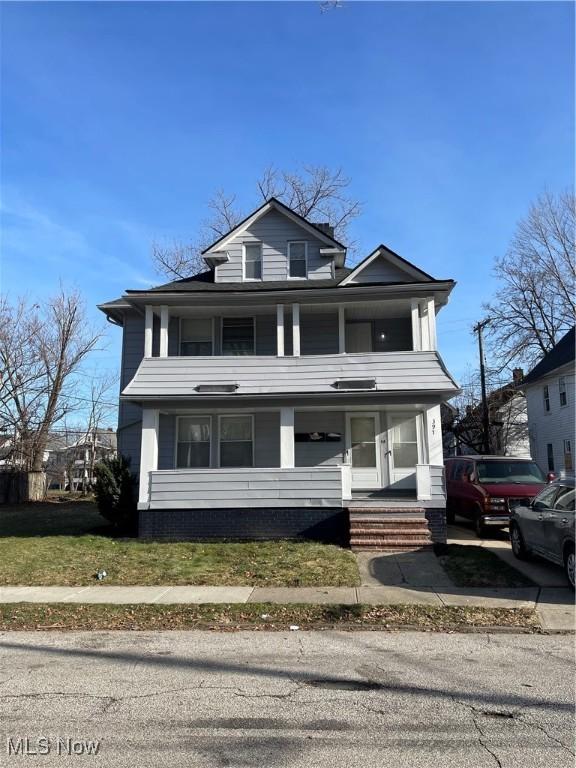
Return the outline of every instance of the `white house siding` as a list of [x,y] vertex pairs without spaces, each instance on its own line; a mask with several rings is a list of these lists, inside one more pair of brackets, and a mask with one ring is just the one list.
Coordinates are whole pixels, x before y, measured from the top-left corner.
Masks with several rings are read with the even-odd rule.
[[277,211],[271,211],[256,222],[226,245],[224,249],[229,255],[229,262],[216,266],[216,282],[241,282],[243,278],[242,255],[242,244],[247,243],[262,242],[263,269],[262,278],[265,281],[276,281],[288,279],[287,243],[292,240],[306,241],[308,245],[308,279],[330,279],[332,275],[332,258],[320,255],[320,248],[327,245]]
[[[570,471],[566,466],[564,455],[564,440],[570,440],[572,449],[572,461],[574,470],[575,430],[574,411],[575,407],[574,380],[574,373],[567,367],[566,371],[559,370],[553,374],[543,378],[537,383],[526,385],[526,394],[531,454],[544,472],[548,472],[547,445],[552,443],[554,456],[555,472]],[[560,405],[560,400],[558,380],[561,375],[565,377],[567,396],[567,403],[564,407]],[[544,410],[543,388],[546,384],[549,388],[550,404],[550,412]]]
[[344,437],[345,433],[345,412],[328,411],[324,412],[296,411],[294,429],[295,435],[302,434],[308,434],[316,432],[325,432],[338,433],[342,436],[340,441],[301,442],[296,439],[295,444],[295,462],[296,466],[338,465],[343,463],[343,458],[345,447]]

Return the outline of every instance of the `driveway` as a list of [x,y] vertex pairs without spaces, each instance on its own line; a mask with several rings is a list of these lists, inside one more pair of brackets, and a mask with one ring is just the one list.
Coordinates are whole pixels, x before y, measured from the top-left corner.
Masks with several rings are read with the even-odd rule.
[[[150,768],[180,766],[247,768],[383,768],[435,768],[441,763],[456,768],[507,766],[573,768],[573,638],[567,636],[355,632],[324,632],[276,633],[150,632],[3,633],[0,637],[0,765],[15,766],[28,761],[7,755],[7,740],[29,737],[31,748],[39,736],[51,738],[51,754],[32,758],[35,766],[83,765]],[[57,739],[100,741],[98,756],[76,754],[69,758],[55,753]]]
[[494,531],[488,539],[479,539],[474,532],[472,524],[457,517],[456,525],[448,525],[448,543],[473,546],[480,546],[489,550],[520,572],[529,578],[540,587],[555,588],[564,588],[568,586],[563,570],[559,567],[542,559],[536,559],[528,561],[522,561],[515,558],[512,552],[509,540],[508,529]]

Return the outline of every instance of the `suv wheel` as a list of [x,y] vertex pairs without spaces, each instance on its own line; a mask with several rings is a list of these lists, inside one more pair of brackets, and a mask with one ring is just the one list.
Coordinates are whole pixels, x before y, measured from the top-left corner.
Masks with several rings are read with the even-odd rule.
[[513,522],[510,526],[510,536],[512,552],[516,558],[523,560],[529,559],[530,553],[525,544],[522,534],[518,525]]
[[564,557],[565,572],[572,590],[575,590],[575,581],[576,559],[574,544],[566,549]]
[[482,520],[482,512],[478,509],[475,516],[474,523],[475,532],[479,538],[487,538],[487,528],[484,524]]

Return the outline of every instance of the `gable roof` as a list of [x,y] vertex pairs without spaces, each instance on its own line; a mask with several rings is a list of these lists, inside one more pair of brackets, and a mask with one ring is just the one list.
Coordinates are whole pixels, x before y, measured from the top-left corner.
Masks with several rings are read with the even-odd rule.
[[346,250],[346,246],[341,243],[327,233],[315,224],[310,222],[277,199],[273,197],[265,201],[261,206],[246,217],[227,233],[218,239],[202,251],[202,256],[220,248],[225,247],[232,238],[240,234],[270,211],[275,210],[286,216],[303,228],[307,230],[320,240],[331,246],[335,246],[340,249]]
[[560,340],[542,359],[524,378],[522,384],[531,383],[559,368],[575,360],[575,343],[576,335],[575,333],[576,325],[564,335]]
[[377,248],[358,264],[342,282],[341,285],[346,285],[353,281],[361,272],[378,258],[383,258],[394,266],[400,269],[411,277],[421,281],[433,281],[436,279],[415,265],[402,257],[384,244],[380,244]]

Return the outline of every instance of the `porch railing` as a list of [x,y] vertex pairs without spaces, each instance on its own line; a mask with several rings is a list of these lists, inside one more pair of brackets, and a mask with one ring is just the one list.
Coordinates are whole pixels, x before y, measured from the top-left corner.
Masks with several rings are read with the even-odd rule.
[[277,468],[236,468],[157,470],[149,472],[149,501],[139,504],[139,508],[161,509],[260,508],[315,507],[342,507],[345,494],[350,495],[349,466],[320,466],[316,467]]
[[444,478],[444,468],[442,465],[416,464],[416,483],[417,499],[424,501],[437,501],[440,506],[445,506],[446,498]]

